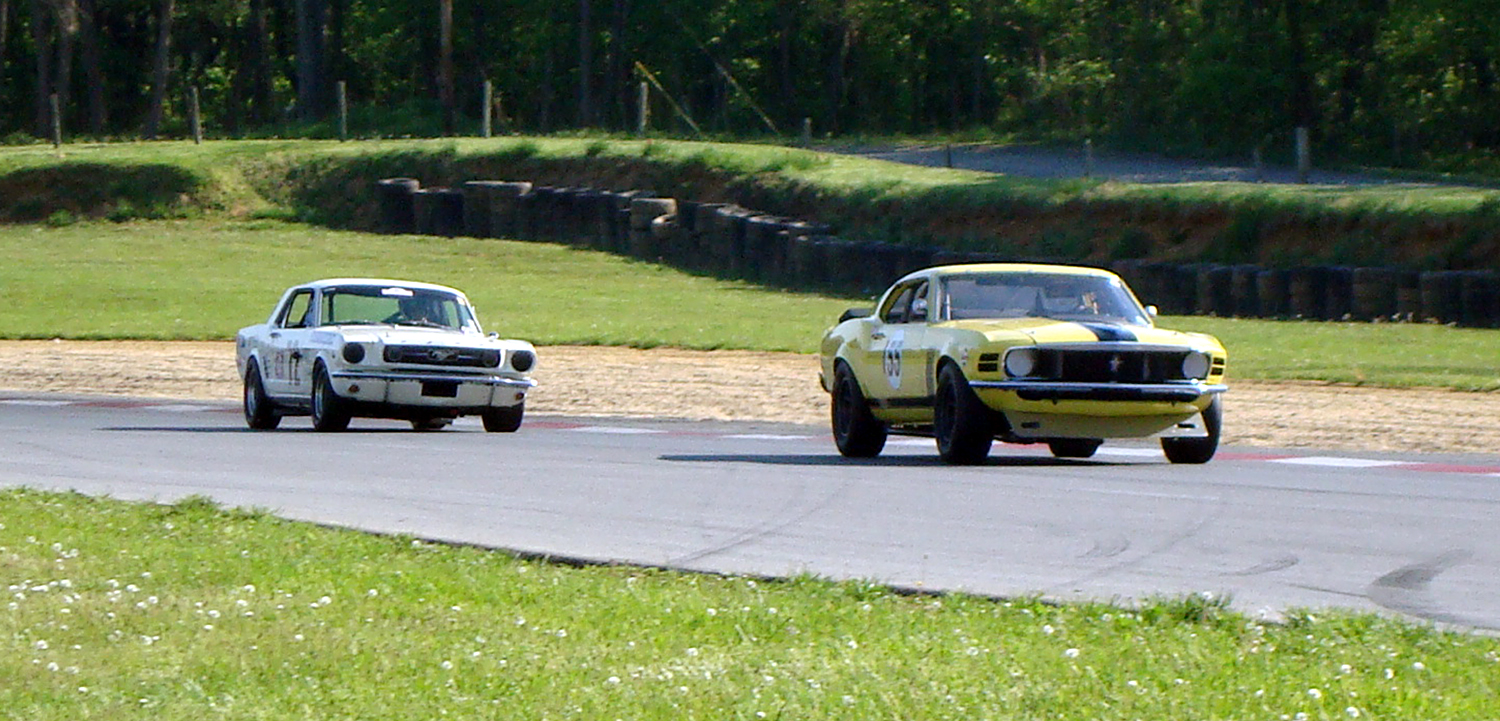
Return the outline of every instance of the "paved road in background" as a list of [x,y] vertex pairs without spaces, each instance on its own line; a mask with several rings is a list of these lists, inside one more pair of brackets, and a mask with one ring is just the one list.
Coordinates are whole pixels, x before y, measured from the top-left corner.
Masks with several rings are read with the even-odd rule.
[[230,506],[261,507],[294,519],[571,558],[756,575],[814,574],[926,589],[951,589],[1005,596],[1038,593],[1060,599],[1127,599],[1204,592],[1232,594],[1236,607],[1252,613],[1292,607],[1382,609],[1431,620],[1500,630],[1500,455],[1449,457],[1290,452],[1233,447],[1205,467],[1167,465],[1155,445],[1108,443],[1092,461],[1058,461],[1031,447],[1002,446],[984,467],[954,468],[939,464],[929,439],[896,439],[880,459],[856,462],[838,457],[823,427],[533,417],[518,434],[488,434],[466,419],[443,433],[414,433],[403,424],[356,420],[354,433],[315,434],[304,419],[288,419],[282,432],[248,432],[230,404],[73,399],[47,395],[0,394],[0,485],[69,490],[124,499],[168,501],[199,493]]
[[[829,148],[834,152],[931,167],[951,167],[1024,177],[1053,179],[1091,177],[1124,182],[1150,184],[1204,182],[1231,182],[1298,183],[1296,168],[1270,166],[1257,168],[1251,163],[1208,163],[1147,155],[1095,151],[1091,166],[1084,149],[1071,150],[1033,146],[929,145],[904,147]],[[1349,185],[1406,184],[1414,187],[1447,183],[1419,182],[1314,168],[1309,174],[1308,183],[1320,185]]]

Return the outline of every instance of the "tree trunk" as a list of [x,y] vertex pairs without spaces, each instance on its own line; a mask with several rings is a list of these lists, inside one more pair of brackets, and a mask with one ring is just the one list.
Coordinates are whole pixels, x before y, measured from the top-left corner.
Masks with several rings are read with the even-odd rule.
[[36,90],[34,110],[35,134],[43,138],[50,137],[50,129],[51,125],[50,96],[53,91],[51,27],[49,21],[51,14],[47,4],[40,0],[32,0],[30,4],[33,47],[35,56]]
[[296,74],[297,84],[297,114],[299,119],[305,122],[311,122],[321,118],[325,110],[326,84],[326,41],[325,37],[327,9],[325,0],[297,0],[296,7],[297,41]]
[[174,0],[157,0],[157,34],[153,58],[152,89],[148,113],[143,134],[148,139],[155,139],[160,129],[163,117],[169,69],[169,53],[174,5]]
[[593,121],[592,75],[593,71],[592,65],[593,35],[591,21],[592,0],[579,0],[579,14],[578,29],[579,33],[578,102],[578,124],[582,127],[589,127]]
[[103,135],[107,124],[107,108],[105,103],[103,74],[101,63],[98,0],[79,0],[80,33],[84,78],[86,86],[89,131],[95,135]]
[[3,79],[3,72],[6,56],[7,43],[10,24],[11,6],[10,0],[0,0],[0,79]]
[[1289,48],[1289,56],[1291,91],[1289,113],[1296,126],[1312,128],[1315,118],[1312,94],[1312,83],[1306,66],[1307,50],[1302,24],[1303,0],[1285,0],[1286,29]]
[[456,131],[456,99],[453,54],[453,0],[439,0],[439,56],[438,79],[440,104],[442,108],[444,134],[453,136]]
[[630,0],[614,0],[612,21],[611,40],[606,68],[607,85],[603,92],[609,105],[619,109],[616,126],[626,130],[631,127],[631,120],[638,111],[635,107],[637,94],[630,92],[633,58],[630,47]]
[[59,97],[59,112],[65,114],[71,103],[73,59],[74,42],[78,33],[78,10],[75,0],[52,0],[53,10],[56,14],[55,23],[57,38],[57,54],[54,77],[54,91]]
[[267,13],[266,0],[250,0],[245,47],[245,69],[250,123],[255,124],[264,123],[271,119],[272,111],[271,66],[267,37]]

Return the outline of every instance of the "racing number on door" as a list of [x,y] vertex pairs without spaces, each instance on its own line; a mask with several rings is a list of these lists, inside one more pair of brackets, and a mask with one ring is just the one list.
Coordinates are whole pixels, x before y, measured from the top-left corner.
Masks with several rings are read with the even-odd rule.
[[883,353],[883,366],[884,374],[891,388],[895,390],[900,390],[902,375],[902,354],[904,343],[904,333],[898,330],[892,330]]

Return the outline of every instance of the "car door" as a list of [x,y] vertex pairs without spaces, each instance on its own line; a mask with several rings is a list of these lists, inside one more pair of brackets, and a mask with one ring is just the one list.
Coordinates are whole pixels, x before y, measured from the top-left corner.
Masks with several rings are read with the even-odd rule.
[[887,302],[877,310],[878,321],[871,333],[866,368],[876,372],[874,378],[865,378],[867,395],[879,406],[891,409],[930,407],[931,392],[927,369],[931,353],[926,346],[928,280],[918,279],[899,286],[887,295]]
[[265,388],[269,395],[279,397],[300,396],[307,392],[305,361],[311,360],[304,357],[310,333],[317,324],[317,306],[313,289],[299,289],[291,294],[280,308],[269,330],[267,344],[263,354],[262,367]]

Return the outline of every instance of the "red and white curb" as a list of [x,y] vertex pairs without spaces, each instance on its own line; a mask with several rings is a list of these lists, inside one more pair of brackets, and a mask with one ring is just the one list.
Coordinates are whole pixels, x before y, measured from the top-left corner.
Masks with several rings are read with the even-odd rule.
[[[1217,460],[1264,462],[1295,466],[1354,470],[1387,469],[1434,473],[1451,473],[1500,477],[1500,465],[1480,465],[1376,459],[1321,455],[1302,456],[1280,453],[1264,453],[1237,451],[1222,451],[1216,456]],[[619,436],[654,435],[707,437],[720,439],[777,442],[810,442],[827,443],[830,439],[825,435],[773,433],[721,433],[640,427],[606,422],[594,423],[537,420],[526,422],[527,429]],[[0,398],[0,407],[69,407],[115,409],[135,409],[177,413],[240,413],[239,407],[178,402],[114,399],[67,400],[63,399]],[[1103,446],[1096,452],[1099,457],[1161,459],[1163,454],[1157,448]],[[933,449],[934,443],[930,438],[892,437],[886,447]],[[1045,450],[1035,446],[1005,444],[1004,453],[1011,455],[1029,455],[1050,456]]]

